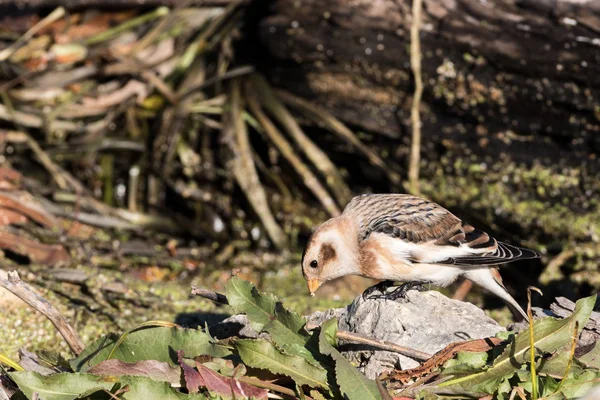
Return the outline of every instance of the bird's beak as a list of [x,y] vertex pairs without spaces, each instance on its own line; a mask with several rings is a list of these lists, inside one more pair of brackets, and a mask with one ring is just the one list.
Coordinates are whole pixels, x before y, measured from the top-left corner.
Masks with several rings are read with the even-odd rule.
[[308,279],[307,282],[308,287],[310,294],[310,295],[314,297],[315,295],[316,290],[322,285],[322,282],[317,279]]

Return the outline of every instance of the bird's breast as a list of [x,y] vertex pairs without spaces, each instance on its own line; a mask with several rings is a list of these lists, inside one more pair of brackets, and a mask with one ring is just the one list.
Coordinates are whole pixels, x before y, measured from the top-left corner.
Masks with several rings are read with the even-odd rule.
[[386,243],[378,238],[378,234],[374,234],[362,243],[359,250],[361,269],[361,275],[371,278],[384,280],[389,279],[401,280],[396,277],[410,275],[411,264],[408,258],[394,253]]

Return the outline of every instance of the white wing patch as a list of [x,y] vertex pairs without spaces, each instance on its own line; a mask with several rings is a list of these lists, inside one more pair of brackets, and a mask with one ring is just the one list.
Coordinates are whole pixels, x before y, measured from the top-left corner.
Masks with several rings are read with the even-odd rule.
[[452,258],[476,255],[483,255],[490,253],[490,249],[485,248],[481,249],[474,249],[464,245],[456,246],[443,246],[437,245],[431,242],[423,243],[414,243],[391,237],[385,234],[379,233],[372,233],[372,238],[389,250],[393,257],[400,262],[411,264],[415,261],[419,263],[437,263]]

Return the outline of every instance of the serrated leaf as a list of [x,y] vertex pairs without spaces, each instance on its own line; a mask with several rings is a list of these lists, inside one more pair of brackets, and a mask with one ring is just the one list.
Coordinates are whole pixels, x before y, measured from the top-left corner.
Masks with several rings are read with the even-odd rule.
[[326,370],[314,365],[300,356],[283,353],[271,343],[262,339],[240,339],[235,342],[236,348],[243,362],[248,366],[261,369],[265,369],[275,374],[280,374],[288,376],[294,380],[298,385],[307,385],[311,387],[317,387],[328,388]]
[[351,400],[381,400],[382,397],[375,381],[369,379],[357,370],[338,350],[333,347],[332,343],[335,343],[335,339],[337,330],[337,319],[331,319],[322,324],[319,339],[319,347],[321,352],[332,357],[335,362],[335,369],[336,379],[339,389],[346,399]]
[[226,295],[229,303],[236,313],[246,314],[253,329],[259,332],[264,331],[270,334],[273,342],[287,353],[301,356],[315,364],[317,363],[312,354],[305,347],[309,335],[304,331],[305,319],[296,313],[288,311],[279,303],[274,295],[266,293],[260,293],[251,283],[234,276],[226,283]]
[[[510,378],[521,366],[528,361],[530,348],[529,343],[529,329],[517,334],[514,341],[508,344],[502,353],[494,361],[493,365],[485,371],[455,378],[441,383],[435,387],[428,389],[432,392],[450,394],[466,394],[473,395],[494,393],[500,382],[504,379]],[[551,353],[571,342],[574,328],[577,322],[580,328],[586,325],[595,304],[596,295],[578,300],[574,313],[566,319],[556,319],[548,317],[535,321],[534,329],[535,339],[535,348],[542,353]]]
[[[143,360],[154,360],[166,362],[173,366],[178,366],[176,351],[183,350],[188,358],[206,354],[215,357],[221,357],[231,354],[226,346],[214,342],[207,333],[199,330],[179,328],[153,327],[131,332],[114,351],[112,358],[131,363]],[[70,361],[72,368],[79,372],[86,372],[89,368],[106,360],[119,339],[117,334],[109,334],[98,339],[89,346],[77,357]]]
[[70,400],[94,393],[100,390],[110,390],[116,383],[105,381],[96,375],[76,373],[61,373],[48,376],[44,376],[38,373],[30,371],[25,372],[13,372],[9,374],[28,399],[32,399],[34,393],[38,393],[40,398],[46,400]]

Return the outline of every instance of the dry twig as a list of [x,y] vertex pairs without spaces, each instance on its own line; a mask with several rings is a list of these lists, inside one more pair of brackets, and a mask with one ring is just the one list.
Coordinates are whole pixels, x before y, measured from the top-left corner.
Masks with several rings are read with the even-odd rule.
[[36,310],[40,312],[49,319],[63,337],[74,354],[78,355],[84,350],[85,346],[75,329],[64,319],[57,309],[39,294],[29,285],[21,280],[16,271],[6,272],[0,269],[0,285],[18,297]]
[[339,173],[338,169],[323,150],[316,145],[304,132],[300,127],[296,120],[274,94],[265,79],[258,75],[254,75],[252,80],[253,86],[264,108],[281,124],[296,143],[298,147],[321,173],[340,205],[344,205],[350,200],[351,192]]
[[196,286],[192,286],[191,294],[199,296],[208,299],[220,304],[228,305],[228,302],[226,296],[220,293],[201,288]]
[[347,126],[324,109],[314,105],[309,102],[286,91],[281,90],[277,90],[276,93],[284,102],[304,113],[315,122],[324,124],[326,128],[336,134],[342,139],[349,143],[365,155],[371,164],[380,168],[384,171],[392,182],[397,184],[401,182],[400,176],[390,168],[380,156],[373,150],[362,142]]
[[285,248],[287,244],[287,237],[276,221],[269,207],[266,193],[260,182],[252,156],[252,151],[250,146],[247,128],[242,115],[242,104],[240,84],[238,80],[233,80],[231,87],[231,125],[233,128],[233,135],[228,142],[234,155],[232,162],[232,167],[233,173],[240,187],[248,199],[251,205],[261,220],[270,239],[277,248]]
[[408,172],[410,192],[414,194],[419,194],[419,169],[421,141],[421,135],[420,104],[423,90],[423,86],[421,72],[421,55],[419,34],[421,21],[422,0],[413,0],[412,5],[412,17],[410,35],[411,33],[410,54],[410,58],[411,68],[413,73],[415,86],[411,110],[412,138],[410,155]]
[[247,99],[250,110],[262,127],[269,138],[287,160],[301,177],[306,187],[310,189],[323,206],[331,216],[336,216],[341,213],[334,200],[312,172],[302,161],[297,155],[295,151],[290,144],[275,126],[262,110],[255,97],[254,93],[250,93],[250,90],[246,90]]
[[[430,359],[432,355],[418,350],[388,342],[376,340],[370,338],[360,334],[351,332],[338,330],[335,336],[339,339],[354,343],[365,344],[382,350],[395,352],[418,361],[424,361]],[[306,326],[307,331],[315,329],[320,326],[311,324]]]

